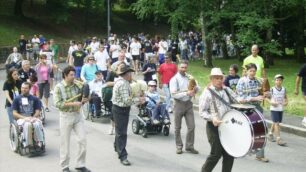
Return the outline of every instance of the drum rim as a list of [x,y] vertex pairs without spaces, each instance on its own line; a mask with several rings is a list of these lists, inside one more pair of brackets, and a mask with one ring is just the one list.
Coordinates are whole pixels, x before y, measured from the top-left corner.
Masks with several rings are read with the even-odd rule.
[[261,113],[256,107],[255,110],[259,115],[263,122],[265,131],[265,137],[263,145],[261,149],[265,148],[266,147],[267,139],[266,134],[267,136],[268,131],[268,127],[265,119],[263,115],[263,113]]
[[232,106],[234,105],[238,105],[247,106],[251,106],[248,108],[241,107],[240,109],[256,109],[256,106],[255,106],[251,104],[245,104],[233,103],[235,104],[230,104],[230,107],[233,108],[239,108],[237,107]]
[[220,136],[220,131],[221,133],[219,126],[218,129],[219,139],[222,146],[225,151],[230,155],[236,158],[240,158],[246,156],[252,149],[254,145],[255,140],[254,135],[254,131],[253,127],[250,126],[252,126],[251,123],[250,119],[247,116],[247,115],[235,109],[232,109],[226,112],[226,113],[230,111],[236,111],[240,113],[247,119],[249,127],[250,127],[251,131],[251,137],[252,135],[251,140],[252,140],[247,152],[241,156],[236,156],[232,155],[224,148],[222,140]]

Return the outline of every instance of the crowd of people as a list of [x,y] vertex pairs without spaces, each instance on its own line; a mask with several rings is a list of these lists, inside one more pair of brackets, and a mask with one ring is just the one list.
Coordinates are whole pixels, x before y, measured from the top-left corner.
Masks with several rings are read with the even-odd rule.
[[[173,113],[175,133],[176,153],[181,154],[185,151],[194,154],[200,153],[194,148],[195,132],[195,123],[193,105],[193,97],[199,92],[200,88],[196,82],[194,87],[190,88],[190,81],[194,78],[187,73],[188,61],[204,52],[204,46],[201,40],[201,34],[190,32],[180,34],[178,39],[165,38],[161,36],[152,37],[141,34],[133,36],[127,35],[119,38],[113,33],[108,39],[89,38],[84,42],[71,41],[66,60],[67,64],[62,71],[63,80],[53,87],[54,73],[58,71],[58,47],[51,38],[48,42],[42,35],[33,37],[30,41],[26,41],[22,34],[19,43],[19,54],[17,47],[13,47],[13,53],[6,59],[7,79],[2,87],[6,97],[6,106],[9,122],[13,124],[15,120],[26,128],[31,122],[35,125],[38,131],[42,128],[39,118],[39,111],[43,108],[46,112],[50,111],[48,98],[53,94],[53,100],[60,113],[60,164],[63,172],[69,172],[70,148],[71,131],[74,130],[78,138],[77,170],[84,172],[90,171],[85,165],[86,153],[86,137],[84,120],[80,112],[81,107],[86,103],[93,104],[95,108],[93,116],[98,117],[102,115],[101,103],[105,105],[111,113],[111,124],[109,134],[115,134],[114,148],[122,165],[130,165],[126,150],[127,136],[130,108],[133,104],[144,104],[148,102],[148,109],[152,110],[152,119],[154,124],[159,124],[158,113],[162,113],[165,123],[170,123],[170,113]],[[227,103],[238,102],[242,104],[252,104],[263,114],[263,109],[261,103],[265,100],[269,101],[273,124],[268,134],[269,140],[274,141],[281,146],[288,145],[280,136],[280,124],[282,120],[284,107],[288,104],[286,89],[281,85],[285,77],[281,74],[277,74],[274,79],[275,85],[268,90],[260,91],[263,86],[266,75],[263,60],[258,54],[260,49],[254,44],[251,49],[251,55],[245,58],[242,67],[243,71],[241,77],[238,74],[239,67],[235,63],[229,67],[229,75],[225,75],[220,68],[212,68],[210,75],[210,82],[204,89],[199,100],[199,115],[207,121],[206,131],[208,140],[211,146],[211,152],[202,168],[202,172],[211,172],[219,160],[223,155],[223,171],[231,171],[234,161],[234,157],[225,151],[219,139],[218,126],[222,125],[222,117],[230,108]],[[149,87],[143,94],[134,95],[131,85],[134,75],[143,75],[143,79]],[[304,65],[297,76],[295,92],[298,96],[300,80],[302,78],[302,92],[306,100],[306,65]],[[181,137],[182,118],[186,120],[187,130],[185,147]],[[262,162],[268,162],[263,149],[256,151],[256,159]],[[161,89],[164,96],[164,103],[162,103],[157,87]],[[37,141],[41,142],[41,133],[37,132]],[[89,95],[84,94],[84,88],[89,88]],[[306,128],[306,114],[302,123]],[[34,67],[30,67],[33,60],[37,63]]]

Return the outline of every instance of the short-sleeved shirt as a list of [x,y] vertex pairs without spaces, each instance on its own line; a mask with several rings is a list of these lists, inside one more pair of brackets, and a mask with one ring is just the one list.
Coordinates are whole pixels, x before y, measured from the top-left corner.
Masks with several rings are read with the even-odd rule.
[[86,57],[86,53],[84,51],[80,50],[75,50],[77,51],[72,52],[72,55],[74,59],[74,66],[83,66],[84,62],[84,58]]
[[300,70],[298,74],[298,76],[302,78],[302,83],[301,87],[303,92],[306,92],[306,64],[304,64]]
[[151,42],[148,40],[144,42],[144,46],[145,50],[146,53],[150,53],[153,52],[153,48]]
[[26,82],[29,77],[33,75],[36,75],[36,71],[34,69],[30,68],[28,72],[26,72],[21,68],[18,72],[19,76],[22,81],[22,82]]
[[233,76],[229,75],[225,78],[224,83],[224,85],[230,88],[235,91],[236,89],[237,84],[240,78],[240,76],[238,75]]
[[40,110],[41,108],[40,100],[36,97],[32,95],[28,94],[30,95],[25,96],[21,95],[17,96],[13,101],[13,107],[12,105],[13,110],[17,111],[20,114],[24,116],[30,116],[34,115],[34,114],[36,110]]
[[171,79],[177,72],[177,68],[175,64],[171,63],[164,63],[160,66],[159,73],[161,76],[161,83],[164,84],[169,84],[169,83]]
[[254,57],[251,55],[249,56],[244,59],[242,67],[245,68],[247,67],[245,66],[251,63],[255,64],[257,68],[256,75],[257,78],[262,78],[262,71],[264,68],[264,62],[262,57],[257,55],[257,57]]
[[147,81],[153,80],[152,76],[156,73],[156,65],[153,63],[149,63],[145,64],[142,71],[144,72],[145,71],[150,67],[151,69],[150,71],[144,74],[144,80]]
[[[9,93],[10,98],[13,100],[14,100],[14,98],[18,96],[20,93],[22,81],[18,80],[17,79],[16,83],[12,84],[14,83],[10,83],[7,81],[6,80],[3,86],[3,91],[6,91],[6,89]],[[11,103],[6,99],[6,102],[5,107],[11,107]]]

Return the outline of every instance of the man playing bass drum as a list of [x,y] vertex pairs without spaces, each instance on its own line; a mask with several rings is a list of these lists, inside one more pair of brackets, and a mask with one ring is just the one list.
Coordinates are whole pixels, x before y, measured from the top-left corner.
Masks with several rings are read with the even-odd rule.
[[222,123],[221,119],[224,114],[231,109],[230,107],[221,101],[221,99],[227,103],[237,102],[236,100],[237,96],[230,88],[223,86],[223,80],[224,76],[220,68],[212,68],[210,76],[211,83],[206,87],[201,95],[199,102],[199,113],[201,117],[207,120],[206,131],[208,140],[211,146],[210,154],[206,160],[202,168],[201,172],[211,172],[214,168],[218,162],[222,155],[223,159],[222,172],[231,172],[232,166],[233,168],[234,157],[228,154],[225,150],[221,144],[218,131],[218,126]]

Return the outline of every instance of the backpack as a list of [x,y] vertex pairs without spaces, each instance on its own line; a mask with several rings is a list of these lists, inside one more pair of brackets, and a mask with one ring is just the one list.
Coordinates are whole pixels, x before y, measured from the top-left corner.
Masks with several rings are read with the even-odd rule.
[[113,87],[103,87],[102,90],[102,98],[103,102],[107,102],[111,101],[112,97],[112,95]]

